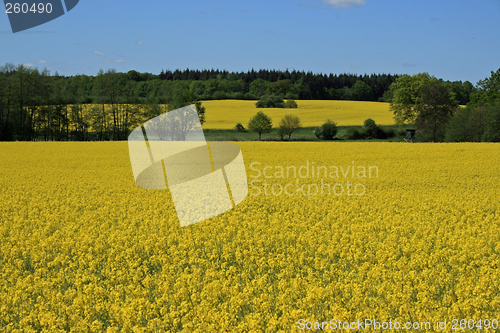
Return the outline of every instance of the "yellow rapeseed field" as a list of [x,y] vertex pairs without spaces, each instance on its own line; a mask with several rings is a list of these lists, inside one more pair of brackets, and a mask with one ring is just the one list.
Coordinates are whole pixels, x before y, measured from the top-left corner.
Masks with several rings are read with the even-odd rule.
[[320,126],[328,119],[335,121],[337,125],[344,126],[350,125],[355,126],[362,126],[364,121],[368,118],[374,119],[377,124],[384,125],[394,125],[393,113],[389,109],[389,103],[352,101],[324,100],[297,100],[298,108],[294,109],[271,108],[257,109],[254,101],[230,100],[223,100],[219,101],[203,101],[203,104],[206,108],[206,123],[202,126],[207,129],[233,129],[237,123],[242,123],[246,128],[249,121],[258,111],[262,111],[272,118],[274,127],[278,127],[280,121],[285,114],[293,114],[298,116],[301,120],[302,126],[309,127]]
[[[455,319],[456,328],[479,324],[491,333],[500,318],[500,236],[499,183],[500,150],[498,144],[478,143],[437,144],[375,143],[296,143],[240,142],[249,182],[249,196],[239,205],[222,215],[184,228],[180,227],[169,191],[140,189],[134,183],[126,142],[96,142],[92,143],[0,143],[0,332],[302,332],[315,325],[341,325],[369,319],[382,324],[409,323],[420,328],[447,320],[449,333]],[[368,326],[367,331],[382,331]]]

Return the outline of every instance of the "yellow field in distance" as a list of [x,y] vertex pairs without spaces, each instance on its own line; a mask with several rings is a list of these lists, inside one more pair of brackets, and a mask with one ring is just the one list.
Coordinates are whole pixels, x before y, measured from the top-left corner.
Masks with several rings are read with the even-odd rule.
[[272,118],[273,123],[273,127],[278,127],[278,124],[285,114],[292,114],[296,115],[300,118],[303,127],[308,127],[321,126],[328,118],[335,122],[340,126],[362,126],[364,121],[368,118],[372,118],[378,125],[394,125],[393,115],[389,108],[389,103],[354,101],[324,100],[297,100],[298,108],[294,109],[269,108],[259,109],[255,106],[256,101],[236,100],[219,100],[215,101],[203,101],[202,103],[206,108],[206,123],[202,126],[206,129],[232,129],[238,122],[247,127],[249,120],[260,110]]

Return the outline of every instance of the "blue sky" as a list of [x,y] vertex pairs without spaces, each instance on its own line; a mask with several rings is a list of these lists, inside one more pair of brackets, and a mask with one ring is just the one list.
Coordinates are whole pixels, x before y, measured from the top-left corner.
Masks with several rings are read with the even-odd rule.
[[172,1],[152,0],[143,1],[121,0],[81,0],[71,12],[45,24],[13,35],[6,13],[0,13],[0,66],[6,63],[23,64],[49,69],[62,75],[88,74],[95,75],[99,69],[115,68],[119,72],[134,70],[159,74],[162,69],[224,69],[230,71],[246,71],[251,69],[302,70],[317,73],[373,73],[412,74],[424,72],[446,80],[468,80],[475,84],[500,68],[500,0],[432,0],[269,0],[265,1],[195,0]]

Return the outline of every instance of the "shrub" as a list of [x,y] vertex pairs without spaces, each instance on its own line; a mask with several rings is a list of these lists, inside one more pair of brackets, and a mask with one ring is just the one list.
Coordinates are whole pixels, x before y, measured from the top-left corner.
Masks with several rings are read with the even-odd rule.
[[320,127],[314,130],[314,132],[313,132],[317,138],[325,140],[333,140],[335,136],[337,133],[337,124],[329,119],[327,119],[327,121]]
[[358,131],[358,129],[353,127],[349,127],[346,132],[346,136],[345,134],[346,139],[353,140],[358,140],[363,139],[366,137],[366,133],[363,131]]
[[393,137],[394,135],[394,130],[389,134],[392,136],[389,136],[387,132],[382,128],[376,124],[374,120],[370,118],[369,118],[364,121],[364,123],[363,128],[368,139],[387,139],[388,137]]
[[294,100],[299,98],[298,94],[292,93],[293,92],[289,92],[285,95],[285,99],[289,100],[290,99]]
[[235,130],[238,132],[246,132],[246,130],[242,124],[240,123],[236,124],[236,125],[234,129]]
[[386,137],[388,138],[392,138],[395,137],[396,134],[394,129],[390,128],[389,129],[385,129],[384,132],[386,133]]
[[298,107],[297,103],[293,100],[287,100],[285,103],[285,108],[296,108]]
[[366,133],[366,136],[369,138],[375,138],[378,130],[379,129],[374,120],[370,118],[369,118],[364,121],[364,123],[363,128]]

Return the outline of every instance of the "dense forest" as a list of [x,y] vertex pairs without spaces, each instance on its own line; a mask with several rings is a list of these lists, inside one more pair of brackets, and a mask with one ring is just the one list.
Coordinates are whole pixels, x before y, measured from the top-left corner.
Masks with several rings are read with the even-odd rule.
[[[113,70],[99,71],[96,76],[78,75],[68,77],[52,74],[46,69],[41,70],[21,65],[16,66],[10,63],[0,67],[0,141],[19,140],[125,140],[129,130],[151,115],[156,115],[179,95],[189,91],[199,100],[241,99],[256,100],[265,95],[276,95],[286,99],[351,100],[388,102],[391,98],[390,86],[400,76],[388,74],[355,75],[351,74],[315,74],[311,72],[264,70],[237,73],[217,70],[162,70],[160,74],[140,73],[134,70],[122,74]],[[445,82],[454,93],[459,104],[467,104],[475,88],[469,81]]]

